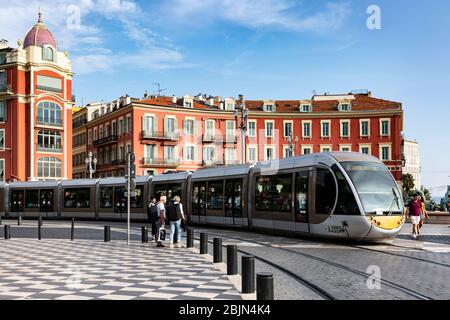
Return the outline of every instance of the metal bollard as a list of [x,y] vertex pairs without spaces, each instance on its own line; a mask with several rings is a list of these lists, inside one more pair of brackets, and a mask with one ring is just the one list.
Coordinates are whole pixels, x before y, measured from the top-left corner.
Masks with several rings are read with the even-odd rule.
[[110,242],[111,240],[111,227],[109,226],[105,226],[104,229],[104,242]]
[[75,240],[74,239],[74,234],[75,224],[75,220],[76,219],[72,218],[71,227],[71,241]]
[[0,214],[0,225],[2,225],[2,216]]
[[4,236],[5,240],[7,240],[11,239],[11,236],[10,225],[5,225],[4,228]]
[[18,218],[18,226],[21,226],[22,224],[22,216],[19,215]]
[[188,228],[187,231],[187,248],[193,248],[194,246],[194,237],[195,233],[194,229]]
[[237,262],[237,246],[235,245],[228,245],[227,248],[227,275],[235,275],[238,273]]
[[200,233],[200,254],[207,254],[208,252],[208,234],[206,233]]
[[222,256],[222,238],[215,238],[213,239],[214,247],[214,263],[220,263],[223,261]]
[[38,224],[41,226],[43,226],[43,219],[44,218],[40,217],[38,219]]
[[149,239],[148,238],[148,228],[146,226],[142,226],[142,243],[148,243]]
[[257,300],[274,300],[274,293],[273,278],[273,274],[269,273],[261,273],[257,274]]
[[243,294],[247,294],[254,293],[255,291],[255,260],[253,256],[242,256],[242,292]]
[[42,229],[41,231],[42,225],[42,218],[39,218],[38,225],[38,240],[41,240],[42,238]]

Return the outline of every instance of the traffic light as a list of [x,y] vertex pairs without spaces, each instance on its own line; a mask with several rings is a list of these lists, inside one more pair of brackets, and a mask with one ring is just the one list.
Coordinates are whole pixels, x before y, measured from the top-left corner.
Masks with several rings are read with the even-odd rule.
[[125,177],[129,178],[128,177],[128,173],[130,169],[130,179],[135,179],[136,177],[136,169],[135,160],[136,158],[134,153],[130,152],[127,154],[127,158],[125,170]]

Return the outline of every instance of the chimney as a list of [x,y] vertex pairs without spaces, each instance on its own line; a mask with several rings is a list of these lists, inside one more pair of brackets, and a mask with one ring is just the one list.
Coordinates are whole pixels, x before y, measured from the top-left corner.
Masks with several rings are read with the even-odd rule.
[[220,101],[219,108],[223,110],[224,108],[224,101]]
[[172,98],[172,103],[175,104],[177,103],[177,98],[174,94]]
[[146,99],[148,97],[148,93],[146,89],[144,95],[144,99]]
[[210,97],[208,101],[210,101],[207,103],[211,106],[214,106],[214,98],[212,97]]

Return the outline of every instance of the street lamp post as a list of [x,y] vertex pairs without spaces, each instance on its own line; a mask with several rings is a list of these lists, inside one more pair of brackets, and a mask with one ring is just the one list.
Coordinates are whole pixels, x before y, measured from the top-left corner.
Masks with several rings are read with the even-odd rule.
[[291,135],[287,137],[290,151],[290,157],[294,156],[295,145],[294,142],[297,143],[299,139],[297,135],[294,140],[293,135],[293,133],[291,133]]
[[89,175],[90,179],[94,178],[93,177],[93,175],[96,171],[97,162],[97,158],[95,157],[93,157],[93,153],[91,152],[89,152],[88,156],[85,160],[86,166],[87,164],[87,168]]
[[243,95],[239,95],[239,107],[237,107],[234,113],[235,121],[241,131],[241,163],[244,164],[246,163],[246,133],[248,128],[247,126],[248,114],[248,110],[245,105],[244,97]]

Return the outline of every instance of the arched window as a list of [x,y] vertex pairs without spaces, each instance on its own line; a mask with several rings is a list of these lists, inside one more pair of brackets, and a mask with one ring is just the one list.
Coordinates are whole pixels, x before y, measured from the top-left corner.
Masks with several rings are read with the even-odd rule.
[[38,161],[38,177],[41,178],[61,178],[62,174],[62,162],[60,159],[53,157],[43,157],[45,158],[40,158]]
[[47,101],[43,101],[45,102],[40,102],[38,105],[38,113],[37,122],[38,124],[61,127],[62,125],[62,112],[61,107],[57,104],[53,102]]
[[54,51],[51,47],[47,46],[46,46],[42,48],[43,52],[43,60],[52,61],[54,61]]
[[61,152],[61,140],[62,142],[61,134],[60,132],[44,130],[42,130],[38,132],[38,151],[51,152]]

